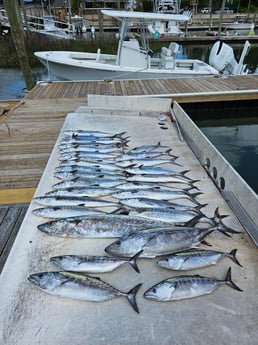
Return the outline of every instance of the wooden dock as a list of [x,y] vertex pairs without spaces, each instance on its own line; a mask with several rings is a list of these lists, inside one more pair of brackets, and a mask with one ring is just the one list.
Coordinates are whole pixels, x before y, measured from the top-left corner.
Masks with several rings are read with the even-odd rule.
[[[20,211],[10,209],[12,204],[29,203],[35,191],[49,158],[51,152],[68,113],[75,111],[80,106],[87,105],[88,94],[124,96],[131,96],[135,95],[144,96],[156,95],[162,97],[169,97],[181,103],[190,102],[248,100],[258,99],[258,74],[238,77],[206,77],[175,79],[143,80],[130,80],[102,82],[90,81],[41,83],[36,85],[34,89],[29,92],[25,98],[12,104],[11,109],[8,113],[4,113],[0,118],[0,204],[10,206],[4,206],[4,210],[9,207],[9,211],[3,212],[0,227],[1,240],[6,241],[6,224],[5,215]],[[18,221],[24,214],[22,210]],[[6,258],[7,250],[2,253]]]

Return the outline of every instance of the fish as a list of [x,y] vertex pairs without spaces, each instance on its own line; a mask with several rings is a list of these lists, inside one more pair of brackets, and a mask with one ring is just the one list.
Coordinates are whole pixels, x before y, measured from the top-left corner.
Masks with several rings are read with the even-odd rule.
[[214,231],[217,230],[228,236],[228,233],[240,233],[222,224],[220,227],[200,228],[194,227],[172,226],[165,228],[154,229],[149,229],[131,233],[132,234],[125,235],[112,243],[105,248],[105,252],[111,255],[122,257],[130,257],[140,251],[143,250],[143,251],[140,257],[153,258],[164,255],[176,253],[176,252],[186,250],[197,247],[200,243],[205,242],[205,238]]
[[112,164],[108,163],[95,163],[95,162],[88,164],[88,162],[85,163],[87,164],[74,164],[74,161],[64,164],[60,164],[57,168],[56,166],[56,170],[65,171],[72,172],[70,171],[77,170],[84,170],[88,171],[95,170],[95,171],[102,170],[107,171],[107,170],[115,172],[119,172],[122,170],[121,169]]
[[129,211],[129,214],[149,219],[161,220],[173,224],[187,224],[195,220],[206,223],[210,224],[212,226],[220,226],[220,224],[223,224],[221,220],[228,216],[226,215],[221,215],[217,207],[214,213],[214,217],[209,217],[200,211],[203,207],[207,206],[207,204],[199,205],[193,207],[185,205],[181,205],[174,204],[175,208],[153,208],[138,210]]
[[41,196],[33,198],[33,201],[43,206],[75,206],[96,207],[102,207],[117,206],[117,203],[109,201],[92,198],[86,197],[81,197],[49,196]]
[[124,264],[127,263],[138,273],[140,273],[139,269],[136,262],[137,259],[141,252],[134,254],[134,256],[130,258],[123,258],[104,256],[80,255],[64,255],[52,257],[50,258],[50,262],[64,270],[76,272],[97,273],[104,273],[112,271]]
[[153,158],[163,156],[163,155],[176,158],[179,157],[172,154],[171,153],[172,149],[170,148],[164,152],[162,151],[144,152],[123,154],[116,157],[115,160],[116,162],[127,161],[131,159],[136,159],[149,158]]
[[[167,209],[169,208],[161,209],[145,209],[137,211],[129,211],[129,215],[134,216],[141,217],[147,219],[153,219],[165,222],[176,225],[187,225],[190,221],[193,225],[193,221],[197,223],[197,222],[201,221],[201,222],[206,220],[206,217],[210,222],[210,218],[207,217],[201,212],[197,209],[193,208],[192,210],[190,206],[187,208],[181,208]],[[202,208],[205,205],[201,205]]]
[[220,279],[208,277],[197,275],[186,275],[178,276],[166,279],[155,285],[151,287],[151,288],[144,292],[144,298],[157,301],[173,301],[196,297],[212,293],[215,290],[221,285],[227,285],[236,290],[242,292],[243,290],[239,287],[232,281],[231,274],[231,266],[227,272],[225,279],[220,280]]
[[78,130],[66,130],[62,133],[64,136],[68,136],[70,137],[74,135],[84,135],[91,136],[99,138],[108,137],[106,138],[121,137],[127,133],[125,132],[115,133],[115,134],[107,132],[100,131],[86,130],[76,129]]
[[[106,173],[94,172],[95,171],[89,172],[87,173],[75,170],[71,172],[54,172],[54,177],[59,179],[62,180],[73,180],[78,178],[81,179],[85,179],[89,180],[90,179],[94,179],[103,178],[116,180],[118,179],[118,175],[110,172]],[[121,176],[123,175],[119,175],[119,178],[123,177]]]
[[120,190],[135,190],[135,189],[139,190],[148,189],[152,189],[156,191],[177,191],[181,192],[182,190],[188,192],[191,190],[197,188],[195,187],[187,186],[179,187],[172,185],[159,184],[154,182],[145,182],[147,183],[141,182],[127,182],[125,179],[122,184],[119,187]]
[[[38,225],[37,229],[52,236],[78,238],[116,238],[137,231],[141,231],[144,229],[168,227],[168,223],[129,216],[113,214],[93,214],[91,215],[62,218],[46,222]],[[131,258],[131,255],[127,256]]]
[[34,209],[33,208],[32,213],[36,216],[46,218],[63,218],[70,217],[87,215],[94,214],[99,214],[104,213],[104,211],[98,210],[95,208],[89,208],[82,206],[56,206],[52,207],[45,207]]
[[237,248],[228,253],[214,250],[193,249],[192,250],[180,252],[181,253],[176,253],[160,260],[156,263],[161,267],[173,270],[190,270],[204,267],[216,264],[220,260],[225,257],[229,257],[233,262],[242,267],[242,266],[236,257]]
[[63,149],[61,145],[61,149],[60,152],[63,153],[69,153],[88,152],[111,153],[116,154],[121,154],[121,149],[117,147],[113,147],[105,146],[105,147],[85,145],[79,144],[74,144],[70,143],[72,144],[63,145]]
[[194,203],[198,204],[198,203],[195,199],[195,197],[200,196],[201,192],[194,193],[192,194],[182,190],[180,193],[180,191],[176,191],[170,190],[165,191],[153,189],[145,189],[141,190],[135,189],[136,190],[123,191],[115,192],[112,193],[112,197],[119,199],[143,198],[148,198],[158,200],[162,200],[169,201],[167,200],[186,199],[191,201]]
[[60,156],[59,159],[61,161],[68,160],[72,159],[80,161],[87,161],[90,159],[96,160],[99,159],[99,160],[102,159],[102,160],[107,159],[113,159],[114,157],[115,156],[110,153],[92,152],[84,152],[83,154],[73,153],[69,154],[71,155],[66,154],[64,157]]
[[58,182],[53,185],[52,186],[53,189],[58,189],[77,188],[81,188],[79,187],[87,188],[91,186],[106,188],[109,188],[118,186],[122,184],[124,184],[124,179],[118,178],[120,179],[114,180],[106,179],[102,178],[98,179],[85,179],[81,180],[80,178],[75,178],[77,179],[71,180]]
[[159,141],[157,144],[151,145],[144,145],[132,148],[133,149],[128,150],[128,152],[129,154],[134,153],[148,152],[161,148],[168,148],[168,146],[163,146]]
[[128,176],[127,179],[128,182],[144,182],[167,183],[174,183],[187,184],[192,187],[194,183],[199,182],[199,180],[192,180],[184,176],[180,175],[145,175],[135,174],[137,175]]
[[160,167],[150,166],[152,167],[145,166],[142,166],[138,167],[127,168],[124,170],[129,176],[132,175],[155,175],[176,176],[185,177],[183,178],[192,180],[184,175],[189,172],[189,170],[181,171],[173,171],[169,169],[165,169]]
[[151,167],[164,164],[172,164],[178,166],[182,166],[182,165],[174,161],[179,157],[174,157],[169,159],[155,158],[148,158],[136,159],[124,160],[120,162],[117,162],[115,163],[118,167],[123,168],[127,168],[133,166],[139,167],[140,166],[147,167]]
[[28,277],[29,282],[35,285],[39,289],[47,293],[61,297],[87,301],[100,302],[113,299],[121,296],[126,297],[130,304],[137,313],[140,313],[136,301],[136,295],[142,284],[138,284],[129,291],[128,292],[124,292],[114,287],[97,277],[92,277],[84,274],[65,271],[58,271],[56,272],[43,272],[32,274]]
[[130,207],[143,209],[144,208],[173,208],[184,207],[189,209],[191,207],[188,205],[179,204],[164,200],[157,200],[149,198],[127,198],[125,199],[120,199],[119,202],[120,205]]
[[87,188],[83,187],[60,189],[56,189],[45,194],[47,196],[52,196],[81,197],[97,197],[106,196],[111,194],[115,191],[114,190],[110,188],[106,188],[93,186],[88,186]]

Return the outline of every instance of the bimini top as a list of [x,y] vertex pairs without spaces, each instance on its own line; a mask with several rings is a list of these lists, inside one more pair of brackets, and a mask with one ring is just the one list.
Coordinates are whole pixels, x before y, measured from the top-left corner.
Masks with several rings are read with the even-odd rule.
[[101,10],[101,11],[104,15],[116,18],[121,21],[125,19],[132,19],[135,23],[136,21],[140,21],[143,19],[151,21],[155,20],[172,21],[176,21],[180,22],[189,21],[190,17],[185,15],[176,14],[172,14],[144,12],[127,11],[111,10]]

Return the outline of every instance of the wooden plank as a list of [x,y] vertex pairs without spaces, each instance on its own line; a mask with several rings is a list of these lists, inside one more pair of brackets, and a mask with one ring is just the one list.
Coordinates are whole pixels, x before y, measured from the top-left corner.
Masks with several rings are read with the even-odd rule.
[[[4,219],[0,225],[0,273],[1,273],[4,265],[11,249],[13,244],[21,225],[28,208],[28,204],[24,204],[19,206],[17,205],[9,207],[4,206],[3,208],[8,210]],[[0,207],[0,211],[1,209],[3,207]]]

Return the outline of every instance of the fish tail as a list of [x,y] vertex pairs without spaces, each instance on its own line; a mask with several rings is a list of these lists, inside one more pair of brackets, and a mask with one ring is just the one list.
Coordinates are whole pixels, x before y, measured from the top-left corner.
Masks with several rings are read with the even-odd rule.
[[180,157],[172,154],[171,153],[172,149],[170,148],[164,152],[166,153],[164,154],[168,154],[167,155],[176,159],[177,158],[178,158]]
[[236,257],[236,255],[237,249],[233,249],[228,255],[232,260],[234,262],[241,267],[243,267],[240,263]]
[[231,275],[231,267],[229,267],[229,268],[226,275],[225,282],[228,285],[232,288],[238,291],[242,291],[240,292],[244,291],[236,285],[232,280]]
[[138,314],[139,312],[139,311],[136,301],[136,295],[142,284],[143,283],[141,283],[137,285],[129,291],[126,295],[127,298],[129,302],[133,308]]
[[223,223],[222,219],[228,217],[227,215],[220,215],[218,207],[215,209],[214,216],[215,217],[210,218],[210,220],[213,224],[214,228],[215,228],[222,233],[227,236],[232,237],[228,234],[230,233],[231,234],[237,233],[241,233],[241,231],[238,231],[233,229],[229,227]]
[[129,263],[134,269],[137,273],[140,273],[138,266],[136,262],[136,261],[140,255],[143,251],[143,250],[140,251],[135,254],[135,255],[130,258]]

